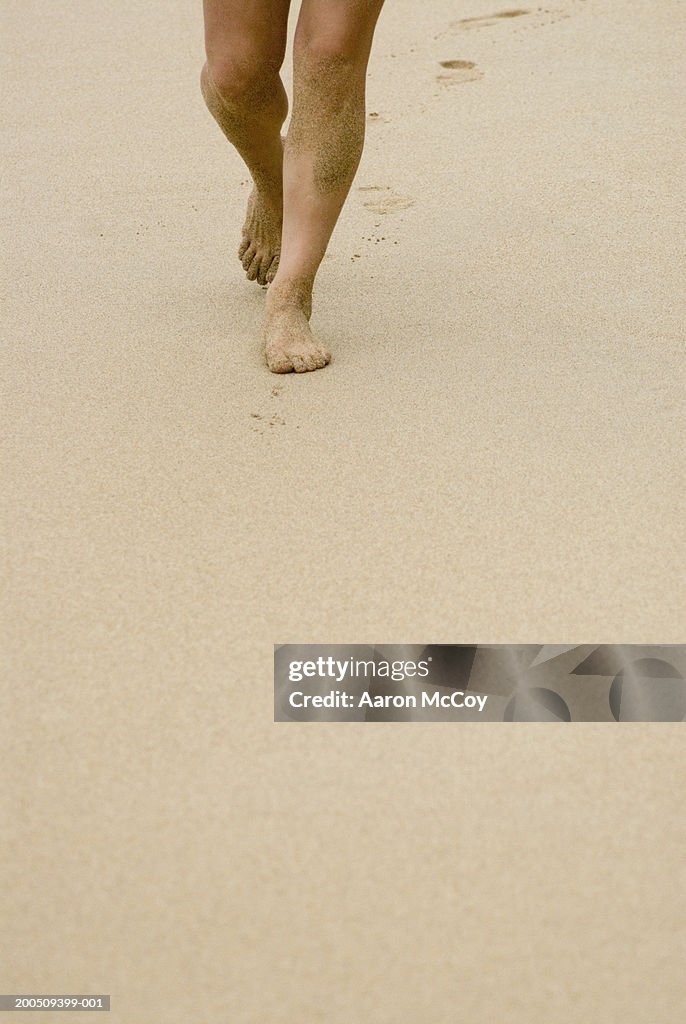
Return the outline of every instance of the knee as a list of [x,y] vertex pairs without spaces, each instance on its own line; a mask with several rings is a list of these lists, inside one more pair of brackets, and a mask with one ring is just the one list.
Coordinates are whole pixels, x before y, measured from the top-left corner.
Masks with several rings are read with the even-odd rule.
[[313,27],[307,27],[297,33],[294,42],[294,58],[301,68],[306,70],[311,69],[313,73],[331,72],[346,76],[366,68],[368,49],[359,31],[352,31],[349,25],[332,18],[324,24]]
[[251,54],[244,51],[209,56],[203,69],[202,82],[204,92],[208,85],[227,105],[240,105],[247,102],[256,103],[261,97],[266,99],[273,94],[275,80],[279,73],[280,61],[267,59],[261,54]]

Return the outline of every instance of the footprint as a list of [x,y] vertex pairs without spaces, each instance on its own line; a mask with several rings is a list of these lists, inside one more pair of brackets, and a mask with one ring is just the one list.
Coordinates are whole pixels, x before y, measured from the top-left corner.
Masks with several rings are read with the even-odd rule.
[[414,205],[414,200],[396,193],[388,187],[376,186],[360,187],[357,191],[375,193],[363,203],[365,208],[376,214],[386,214],[390,212],[397,212],[408,208]]
[[471,61],[454,59],[450,60],[440,61],[440,66],[447,71],[438,75],[436,80],[442,85],[449,87],[453,85],[479,80],[484,77],[484,73]]
[[[568,11],[560,8],[548,8],[538,7],[534,9],[525,9],[519,8],[507,10],[490,15],[470,17],[451,22],[449,28],[454,32],[491,27],[508,21],[526,16],[526,21],[522,23],[522,28],[538,28],[553,24],[572,16]],[[571,0],[573,7],[577,0]]]
[[452,23],[451,27],[468,30],[486,27],[497,24],[502,20],[515,18],[528,15],[531,11],[523,9],[513,9],[504,11],[488,16],[478,16],[460,19]]

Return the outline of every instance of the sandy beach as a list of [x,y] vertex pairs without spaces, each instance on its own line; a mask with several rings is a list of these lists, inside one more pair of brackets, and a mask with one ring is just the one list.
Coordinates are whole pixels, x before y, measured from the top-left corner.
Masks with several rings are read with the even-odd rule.
[[[249,187],[247,174],[206,111],[197,83],[203,58],[200,2],[3,3],[5,286],[3,290],[3,533],[8,536],[3,731],[3,993],[112,993],[110,1024],[480,1024],[677,1023],[683,1008],[684,897],[683,726],[303,725],[273,723],[273,643],[684,643],[684,257],[683,162],[684,5],[675,0],[555,0],[547,6],[507,7],[507,0],[386,0],[370,65],[366,152],[318,280],[313,322],[334,354],[331,365],[313,374],[269,374],[258,341],[264,290],[246,281],[235,253]],[[49,1024],[47,1013],[5,1016]]]

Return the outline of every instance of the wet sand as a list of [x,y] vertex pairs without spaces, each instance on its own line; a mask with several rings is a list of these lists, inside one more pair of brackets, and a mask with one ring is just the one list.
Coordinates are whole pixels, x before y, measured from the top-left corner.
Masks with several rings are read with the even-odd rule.
[[237,1024],[436,1024],[455,1021],[676,1023],[683,1002],[684,820],[679,786],[685,762],[682,726],[277,726],[271,721],[273,642],[683,643],[684,495],[682,113],[684,7],[675,0],[567,0],[514,15],[495,0],[388,0],[371,63],[366,154],[319,278],[313,323],[335,358],[319,372],[275,378],[263,363],[258,334],[264,292],[244,280],[235,252],[249,188],[246,175],[206,112],[197,86],[203,45],[199,5],[11,2],[4,5],[7,272],[4,299],[3,499],[12,586],[6,594],[7,709],[3,714],[3,790],[10,803],[4,837],[2,992],[111,992],[111,1024],[233,1021]]

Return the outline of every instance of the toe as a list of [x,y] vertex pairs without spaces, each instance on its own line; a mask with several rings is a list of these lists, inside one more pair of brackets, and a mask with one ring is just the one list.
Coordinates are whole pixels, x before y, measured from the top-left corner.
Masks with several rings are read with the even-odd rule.
[[242,260],[244,256],[251,244],[250,236],[244,235],[239,248],[238,253],[239,260]]
[[251,243],[241,258],[241,262],[245,271],[247,272],[255,256],[255,251],[254,247]]
[[254,281],[257,277],[261,261],[259,255],[255,255],[252,261],[246,271],[246,274],[249,281]]
[[308,370],[314,370],[322,368],[327,365],[330,359],[330,355],[322,349],[315,349],[307,354],[305,361],[306,361]]
[[274,279],[278,270],[279,262],[280,258],[280,254],[277,253],[273,258],[267,270],[266,275],[266,283],[270,284]]
[[280,374],[292,372],[293,366],[290,358],[284,352],[275,352],[268,350],[265,353],[267,364],[271,372]]
[[267,283],[267,274],[270,263],[270,257],[266,257],[261,259],[257,275],[257,281],[261,286],[265,286]]
[[294,372],[299,373],[305,373],[314,367],[309,366],[306,358],[300,354],[292,353],[290,357]]
[[303,352],[300,357],[304,366],[304,370],[309,371],[315,370],[317,367],[316,356],[315,352]]

